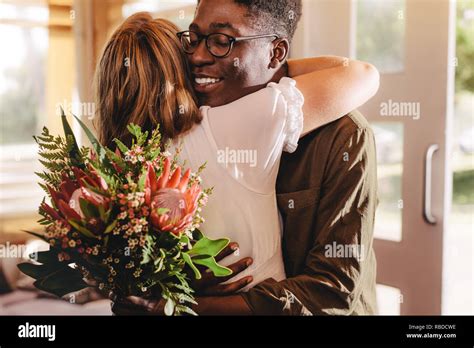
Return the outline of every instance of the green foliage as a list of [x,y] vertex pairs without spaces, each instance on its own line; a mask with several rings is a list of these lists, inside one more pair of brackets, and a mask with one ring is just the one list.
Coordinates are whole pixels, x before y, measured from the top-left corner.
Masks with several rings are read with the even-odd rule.
[[136,138],[132,140],[132,147],[134,143],[138,146],[142,146],[146,141],[148,137],[148,131],[143,132],[139,126],[134,124],[129,124],[127,127],[128,131]]
[[65,262],[60,262],[58,258],[58,252],[53,248],[48,251],[41,252],[29,256],[35,259],[42,264],[33,264],[28,262],[19,264],[18,267],[22,272],[28,275],[36,280],[34,284],[38,289],[55,294],[56,296],[61,297],[69,293],[83,289],[89,286],[83,281],[83,277],[80,271],[69,266],[69,263]]
[[464,18],[468,11],[474,11],[474,0],[462,0],[457,2],[456,38],[456,56],[457,60],[456,75],[456,92],[458,93],[464,91],[474,92],[474,19],[470,18]]
[[[210,270],[217,276],[225,276],[229,275],[233,272],[226,267],[221,266],[216,262],[214,257],[227,246],[230,240],[226,239],[211,240],[203,236],[198,230],[194,235],[201,239],[192,242],[194,245],[189,251],[182,251],[182,244],[189,242],[189,238],[185,235],[180,238],[168,233],[162,233],[158,236],[150,235],[147,236],[147,242],[143,250],[143,258],[142,265],[152,265],[152,271],[147,282],[141,285],[147,288],[159,285],[161,289],[161,295],[167,302],[167,313],[180,314],[185,313],[194,314],[187,305],[194,302],[193,291],[188,282],[187,275],[185,268],[187,265],[193,271],[196,279],[201,279],[201,274],[196,265],[201,265]],[[172,283],[169,279],[173,279]]]
[[474,170],[464,170],[466,171],[453,172],[453,204],[474,204]]
[[[39,156],[41,157],[40,161],[46,169],[42,172],[35,173],[47,184],[54,188],[57,188],[61,182],[61,177],[63,173],[68,171],[71,167],[72,161],[69,155],[72,149],[77,145],[74,138],[68,137],[66,138],[58,136],[54,136],[50,134],[48,129],[45,126],[42,131],[41,135],[33,137],[39,147]],[[49,196],[49,192],[43,183],[41,186]]]
[[215,276],[227,276],[233,273],[229,268],[221,266],[216,262],[215,257],[228,245],[229,241],[228,239],[221,239],[213,240],[204,236],[199,232],[202,237],[198,240],[195,243],[189,251],[183,253],[183,259],[194,272],[197,280],[201,278],[200,270],[194,265],[201,265],[212,271]]

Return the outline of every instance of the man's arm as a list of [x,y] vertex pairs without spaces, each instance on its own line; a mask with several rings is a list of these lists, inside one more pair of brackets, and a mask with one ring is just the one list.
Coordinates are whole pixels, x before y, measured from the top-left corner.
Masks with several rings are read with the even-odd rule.
[[252,315],[253,313],[251,309],[247,303],[242,296],[238,295],[231,295],[229,296],[224,296],[202,297],[197,298],[198,305],[194,306],[193,305],[193,309],[200,315]]
[[[320,193],[320,201],[317,210],[314,232],[315,240],[307,256],[301,273],[280,282],[269,280],[264,281],[241,295],[255,315],[276,315],[280,314],[291,315],[351,314],[365,312],[359,308],[363,291],[368,284],[373,284],[375,277],[375,261],[372,249],[373,225],[376,203],[376,164],[374,138],[369,127],[361,127],[344,136],[338,136],[331,149]],[[337,250],[330,250],[340,246],[353,246],[361,251],[361,255],[340,255]]]

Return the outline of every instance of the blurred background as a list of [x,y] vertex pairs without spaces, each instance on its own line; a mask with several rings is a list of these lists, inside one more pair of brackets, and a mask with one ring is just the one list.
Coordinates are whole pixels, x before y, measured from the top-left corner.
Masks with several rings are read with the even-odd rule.
[[[375,245],[378,262],[378,298],[380,314],[473,314],[474,235],[474,0],[304,0],[303,14],[291,51],[292,58],[330,54],[345,56],[371,62],[381,71],[381,87],[378,95],[360,109],[371,123],[376,135],[380,205],[376,215]],[[90,122],[94,113],[91,84],[96,61],[106,40],[122,20],[137,11],[147,11],[170,20],[186,30],[193,17],[196,0],[0,0],[0,121],[0,245],[27,242],[23,229],[38,230],[36,209],[43,196],[33,172],[41,170],[32,137],[45,125],[54,133],[61,133],[58,105]],[[6,275],[3,281],[15,290],[19,276],[14,269],[15,261],[3,256],[0,261]],[[2,302],[0,294],[0,313],[13,302]]]

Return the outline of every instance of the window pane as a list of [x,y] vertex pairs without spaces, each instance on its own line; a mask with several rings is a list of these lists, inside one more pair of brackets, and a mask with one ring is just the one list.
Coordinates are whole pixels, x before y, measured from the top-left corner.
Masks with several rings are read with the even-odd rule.
[[1,124],[0,145],[30,143],[34,142],[31,135],[38,133],[38,126],[42,123],[40,116],[45,114],[45,72],[48,36],[47,27],[36,27],[7,24],[0,24],[0,47],[8,47],[8,54],[0,56],[0,102]]
[[356,57],[361,60],[370,62],[376,66],[381,73],[390,73],[403,71],[404,65],[404,48],[405,26],[405,0],[358,0],[356,3]]
[[377,151],[378,191],[379,204],[376,213],[374,235],[376,238],[394,241],[401,241],[402,237],[402,215],[403,203],[401,182],[402,184],[403,162],[403,124],[396,122],[375,122],[371,124],[374,131]]
[[[22,218],[35,212],[43,194],[37,183],[37,178],[33,172],[40,171],[41,167],[37,159],[37,149],[31,135],[39,133],[39,127],[45,123],[45,106],[46,64],[48,48],[48,9],[46,1],[30,0],[18,2],[10,1],[0,3],[0,46],[6,48],[7,54],[0,55],[0,216],[3,221],[16,217]],[[0,229],[9,228],[2,224]]]
[[25,2],[25,4],[14,4],[14,1],[10,1],[13,3],[0,3],[0,19],[4,19],[24,21],[30,21],[38,23],[47,23],[49,15],[46,0],[43,1],[39,0],[32,0],[34,1]]
[[377,302],[378,310],[378,314],[383,315],[400,315],[400,308],[403,298],[400,289],[380,284],[376,284],[376,289]]
[[144,11],[150,12],[154,15],[158,17],[167,19],[171,21],[183,30],[188,29],[189,24],[191,23],[194,17],[194,10],[198,0],[128,0],[123,6],[122,12],[124,19],[137,12]]

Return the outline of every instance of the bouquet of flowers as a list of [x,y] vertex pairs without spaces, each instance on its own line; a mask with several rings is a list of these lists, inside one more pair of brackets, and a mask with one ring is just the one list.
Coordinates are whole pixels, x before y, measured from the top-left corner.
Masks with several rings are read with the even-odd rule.
[[200,215],[201,209],[206,203],[212,189],[202,189],[199,176],[204,166],[194,173],[188,169],[183,173],[178,161],[179,152],[172,158],[164,146],[158,128],[150,134],[132,123],[127,127],[133,138],[130,149],[116,138],[116,152],[101,145],[88,128],[76,117],[91,142],[93,148],[79,147],[63,112],[62,119],[65,137],[51,135],[45,126],[40,136],[34,137],[39,146],[40,161],[46,170],[37,174],[43,181],[40,185],[50,198],[50,205],[43,199],[39,209],[41,216],[39,223],[45,226],[45,233],[28,232],[46,241],[50,246],[48,251],[33,253],[30,257],[36,262],[19,264],[20,271],[34,278],[36,287],[60,297],[89,286],[96,286],[103,292],[112,291],[122,296],[136,295],[141,297],[160,296],[166,301],[165,315],[196,314],[190,307],[195,301],[189,281],[191,277],[200,278],[202,270],[210,270],[216,276],[228,276],[231,270],[218,264],[214,257],[229,243],[228,239],[210,240],[197,229],[204,220]]

